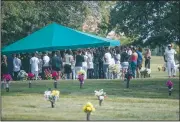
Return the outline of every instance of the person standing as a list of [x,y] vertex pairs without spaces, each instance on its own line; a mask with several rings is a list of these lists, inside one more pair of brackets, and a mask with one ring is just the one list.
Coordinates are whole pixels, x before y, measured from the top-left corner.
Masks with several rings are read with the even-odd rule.
[[142,52],[142,48],[140,46],[136,52],[138,54],[137,65],[136,71],[137,73],[138,74],[136,75],[138,79],[140,74],[140,70],[142,67],[143,59]]
[[67,77],[66,78],[66,79],[70,79],[70,74],[72,73],[71,64],[72,60],[73,62],[73,55],[72,57],[71,53],[69,49],[65,55],[65,60],[64,71]]
[[146,49],[146,52],[144,57],[145,59],[145,68],[146,68],[150,69],[150,65],[151,53],[150,49],[148,49],[150,48]]
[[8,72],[12,77],[13,75],[13,55],[9,55],[8,57],[7,55],[7,60],[8,68]]
[[168,75],[170,79],[171,76],[175,77],[176,75],[176,69],[175,64],[174,55],[178,53],[173,49],[172,50],[172,45],[170,44],[168,44],[168,48],[169,49],[165,50],[164,57],[164,61],[167,62]]
[[132,54],[130,59],[131,69],[133,77],[134,79],[136,75],[136,70],[137,64],[138,54],[136,53],[136,49],[134,46],[132,49]]
[[21,68],[21,60],[20,60],[18,55],[14,54],[13,64],[13,68],[14,76],[13,78],[16,82],[18,80],[17,77],[19,72]]
[[77,55],[76,56],[76,60],[75,67],[76,79],[78,75],[78,73],[81,69],[82,71],[82,64],[84,61],[84,56],[83,58],[81,50],[79,50]]
[[8,73],[8,67],[7,58],[4,54],[2,57],[1,68],[1,80],[3,80],[3,75],[7,75]]
[[42,69],[43,63],[42,58],[43,58],[41,54],[40,54],[37,56],[39,61],[38,66],[38,75],[42,78],[43,77],[42,73]]
[[88,51],[87,54],[88,52],[87,57],[88,57],[87,62],[88,68],[87,73],[87,77],[88,79],[92,79],[94,75],[93,76],[94,68],[93,59],[93,55],[89,49]]
[[111,65],[111,61],[112,57],[109,51],[109,49],[106,49],[106,54],[105,52],[104,59],[103,70],[105,75],[105,79],[109,79],[110,78],[109,67],[110,63]]
[[34,53],[33,52],[32,57],[30,60],[31,69],[31,73],[35,75],[35,76],[36,81],[38,77],[38,72],[39,68],[38,70],[39,59],[36,57],[36,53]]
[[125,72],[126,73],[129,66],[129,61],[128,63],[129,56],[127,52],[126,48],[123,48],[121,55],[121,61],[120,59],[122,70],[122,76],[121,74],[122,78],[123,80],[125,76]]
[[87,67],[88,69],[87,60],[88,59],[87,52],[85,51],[82,52],[84,58],[84,62],[82,64],[82,68],[85,72],[84,77],[84,79],[87,79]]
[[94,68],[94,78],[97,79],[99,78],[99,71],[100,73],[99,66],[99,59],[100,55],[98,54],[100,54],[98,50],[97,49],[93,51],[93,56],[94,56],[93,60]]
[[43,79],[45,79],[45,72],[43,71],[48,70],[49,70],[50,67],[49,66],[50,59],[46,52],[44,52],[43,61],[42,74],[43,72]]

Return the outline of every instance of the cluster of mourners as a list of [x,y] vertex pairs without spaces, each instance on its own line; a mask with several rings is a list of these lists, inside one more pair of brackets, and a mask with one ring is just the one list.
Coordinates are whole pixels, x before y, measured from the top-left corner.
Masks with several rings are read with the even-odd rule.
[[[39,77],[42,79],[47,79],[45,73],[47,70],[51,72],[54,71],[58,72],[62,78],[69,79],[77,79],[77,72],[81,70],[85,70],[85,79],[106,79],[117,78],[117,75],[112,77],[112,75],[109,71],[109,67],[112,65],[119,65],[120,71],[122,72],[126,72],[128,68],[132,71],[133,78],[139,77],[139,70],[141,69],[143,61],[143,57],[142,48],[140,47],[128,46],[130,47],[123,46],[119,47],[109,47],[93,48],[73,50],[54,51],[50,52],[42,52],[26,53],[6,55],[1,55],[1,78],[5,74],[10,74],[15,81],[20,80],[19,75],[17,75],[23,71],[27,73],[34,73],[36,81]],[[150,49],[146,49],[144,54],[145,62],[145,67],[150,69],[150,65],[151,53]]]

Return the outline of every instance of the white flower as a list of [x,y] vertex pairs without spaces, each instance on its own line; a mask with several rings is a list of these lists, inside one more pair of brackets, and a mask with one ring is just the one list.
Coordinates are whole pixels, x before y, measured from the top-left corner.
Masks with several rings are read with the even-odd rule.
[[104,89],[102,89],[98,91],[95,90],[94,93],[95,91],[95,96],[103,96],[107,94],[102,90]]
[[45,99],[48,100],[49,100],[49,96],[51,96],[51,91],[45,91],[44,94]]
[[99,96],[99,100],[104,100],[104,96]]

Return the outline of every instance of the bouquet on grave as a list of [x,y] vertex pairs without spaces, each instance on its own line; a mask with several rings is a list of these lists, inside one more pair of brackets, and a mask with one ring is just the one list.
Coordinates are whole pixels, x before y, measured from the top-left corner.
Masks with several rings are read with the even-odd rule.
[[93,104],[89,102],[83,107],[83,111],[87,114],[87,120],[89,121],[90,120],[90,116],[91,112],[95,111],[95,109],[93,105],[91,105]]
[[8,82],[12,80],[12,78],[10,74],[3,74],[3,81]]
[[60,91],[56,90],[52,90],[52,92],[50,89],[44,92],[44,97],[46,100],[51,102],[51,107],[54,108],[55,102],[59,99]]
[[47,80],[51,80],[52,79],[52,75],[50,71],[46,69],[45,68],[44,74],[45,72],[45,77]]
[[169,92],[169,96],[171,96],[171,94],[173,87],[173,82],[169,80],[168,80],[166,84],[167,88],[168,86]]
[[30,80],[34,80],[32,79],[36,76],[32,73],[28,73],[28,79]]
[[24,70],[20,70],[20,72],[19,72],[17,77],[21,80],[27,80],[28,79],[28,75]]
[[59,79],[59,75],[58,72],[54,71],[52,73],[52,77],[54,80],[58,80]]
[[78,79],[80,83],[80,88],[82,88],[82,86],[84,83],[84,76],[86,72],[84,70],[80,70],[78,73]]
[[95,96],[97,96],[99,101],[99,105],[101,106],[102,102],[107,96],[106,97],[106,92],[102,91],[104,90],[102,89],[98,91],[97,90],[93,91],[95,92]]

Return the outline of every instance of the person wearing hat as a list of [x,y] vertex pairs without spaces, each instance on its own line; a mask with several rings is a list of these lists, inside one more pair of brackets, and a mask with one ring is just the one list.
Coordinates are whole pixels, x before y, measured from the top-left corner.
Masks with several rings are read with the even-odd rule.
[[173,48],[172,50],[172,45],[170,44],[168,44],[168,49],[165,50],[164,57],[164,61],[167,62],[168,75],[170,79],[171,76],[175,77],[176,76],[176,72],[175,65],[174,55],[177,54],[175,50]]

